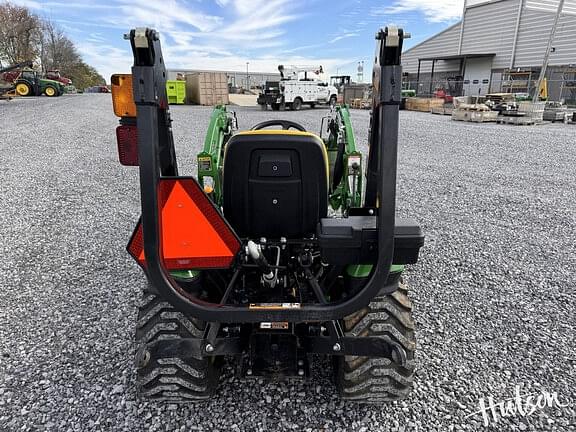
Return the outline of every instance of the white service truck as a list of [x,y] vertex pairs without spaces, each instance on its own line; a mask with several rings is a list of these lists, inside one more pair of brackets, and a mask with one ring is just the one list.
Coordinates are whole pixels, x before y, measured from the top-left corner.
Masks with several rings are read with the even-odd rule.
[[287,108],[294,110],[300,110],[303,105],[309,105],[312,109],[318,104],[326,104],[335,105],[337,101],[338,91],[336,87],[328,84],[320,79],[308,78],[308,73],[319,75],[323,72],[322,67],[285,67],[281,65],[278,68],[282,78],[280,81],[267,81],[261,94],[258,98],[258,102],[265,110],[269,104],[273,110],[283,110]]

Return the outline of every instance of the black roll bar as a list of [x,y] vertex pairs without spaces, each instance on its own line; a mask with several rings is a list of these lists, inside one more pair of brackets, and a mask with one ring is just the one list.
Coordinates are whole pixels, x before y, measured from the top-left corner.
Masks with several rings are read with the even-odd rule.
[[132,69],[134,98],[137,108],[137,122],[143,238],[147,277],[159,293],[179,310],[208,322],[220,322],[329,321],[342,318],[366,306],[379,293],[389,293],[395,291],[395,285],[386,286],[393,257],[394,241],[398,116],[401,91],[401,71],[400,60],[404,33],[395,27],[387,27],[376,35],[377,45],[373,75],[373,107],[370,132],[366,207],[379,207],[377,214],[377,225],[379,234],[378,259],[366,285],[358,294],[343,302],[327,304],[304,304],[297,308],[276,310],[268,309],[250,309],[244,306],[209,304],[197,301],[178,285],[163,266],[161,256],[160,215],[158,204],[158,186],[160,178],[166,176],[177,176],[177,169],[166,90],[166,72],[157,31],[151,29],[139,28],[131,31],[127,36],[130,40],[134,57],[134,65]]

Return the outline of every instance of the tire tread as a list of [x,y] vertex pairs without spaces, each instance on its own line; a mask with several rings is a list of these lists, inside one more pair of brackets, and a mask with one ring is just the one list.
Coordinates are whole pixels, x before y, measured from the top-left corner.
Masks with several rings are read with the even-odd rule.
[[415,334],[415,326],[412,314],[412,304],[409,298],[406,285],[401,282],[394,294],[377,296],[368,306],[344,319],[344,329],[346,336],[365,337],[380,337],[393,344],[402,345],[407,355],[407,361],[404,366],[385,358],[349,356],[337,359],[336,376],[337,386],[342,399],[351,401],[369,403],[380,403],[402,399],[408,396],[412,388],[415,365],[414,356],[416,347]]
[[[204,358],[195,358],[188,356],[182,357],[151,359],[143,366],[138,366],[137,375],[137,384],[141,395],[154,400],[177,402],[209,399],[215,392],[218,382],[219,371],[214,361]],[[204,330],[204,323],[195,319],[187,317],[158,296],[150,293],[145,293],[140,303],[136,329],[136,339],[141,350],[148,344],[161,340],[184,338],[202,338]]]

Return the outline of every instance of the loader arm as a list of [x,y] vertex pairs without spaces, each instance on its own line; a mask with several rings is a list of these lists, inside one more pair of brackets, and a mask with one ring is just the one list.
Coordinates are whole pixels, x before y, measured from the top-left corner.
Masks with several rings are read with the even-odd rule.
[[213,111],[206,136],[203,151],[197,155],[198,171],[198,180],[206,193],[210,195],[216,204],[222,205],[222,175],[224,151],[225,145],[236,127],[236,118],[227,113],[226,107],[222,105],[217,105]]
[[[350,113],[347,105],[335,106],[334,115],[328,116],[329,121],[327,127],[329,134],[326,143],[331,170],[330,175],[330,204],[333,210],[341,209],[346,214],[350,208],[361,206],[363,176],[362,159],[362,154],[356,150],[355,136],[350,117]],[[324,127],[324,119],[323,117],[320,136]]]
[[[161,218],[163,213],[159,205],[160,189],[161,184],[179,179],[177,169],[165,83],[166,73],[158,35],[154,30],[141,28],[131,31],[129,36],[134,57],[134,65],[132,69],[133,93],[137,114],[136,119],[142,214],[142,245],[146,260],[145,271],[152,284],[165,299],[182,311],[207,322],[279,322],[330,321],[342,318],[366,306],[376,295],[394,291],[396,285],[387,285],[394,252],[397,136],[398,132],[398,110],[400,102],[401,78],[400,56],[403,32],[391,27],[377,33],[377,52],[373,76],[374,93],[373,102],[373,113],[370,132],[370,150],[368,183],[369,193],[366,198],[366,214],[375,218],[377,234],[377,257],[376,262],[365,286],[355,294],[337,303],[321,302],[300,304],[296,307],[269,308],[265,307],[253,309],[245,305],[226,304],[227,295],[237,276],[236,272],[219,304],[202,302],[182,289],[170,275],[166,268],[162,254]],[[216,205],[207,209],[212,217],[218,218],[222,227],[227,224]],[[201,189],[195,179],[186,178],[193,190]],[[208,152],[213,157],[219,143],[218,137],[218,144]]]
[[373,96],[368,144],[369,148],[365,202],[365,207],[375,207],[386,205],[386,199],[395,200],[395,190],[386,192],[382,189],[387,185],[396,184],[397,143],[398,137],[399,111],[402,84],[401,57],[403,42],[405,36],[403,30],[390,26],[386,31],[382,30],[377,36],[379,42],[376,47],[375,62],[373,69]]

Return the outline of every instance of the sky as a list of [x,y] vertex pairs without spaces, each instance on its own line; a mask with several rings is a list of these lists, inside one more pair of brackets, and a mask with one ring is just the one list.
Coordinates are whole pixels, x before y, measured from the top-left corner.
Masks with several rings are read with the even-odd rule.
[[375,46],[374,35],[379,28],[391,23],[400,26],[413,35],[405,46],[409,47],[424,40],[459,20],[462,12],[463,0],[201,0],[109,0],[105,1],[75,0],[11,0],[12,3],[29,7],[37,14],[55,21],[75,43],[85,61],[96,68],[108,81],[111,74],[130,72],[132,58],[128,41],[123,39],[123,34],[136,27],[152,27],[159,31],[167,68],[230,70],[245,71],[247,61],[249,70],[261,72],[276,72],[278,64],[305,66],[322,65],[327,75],[348,74],[356,78],[358,62],[365,61],[365,80],[369,80],[371,64]]

